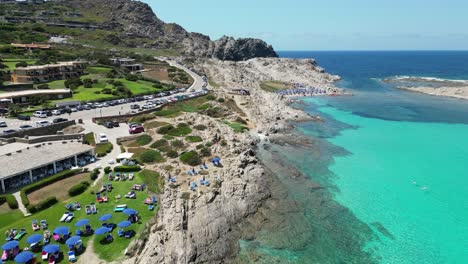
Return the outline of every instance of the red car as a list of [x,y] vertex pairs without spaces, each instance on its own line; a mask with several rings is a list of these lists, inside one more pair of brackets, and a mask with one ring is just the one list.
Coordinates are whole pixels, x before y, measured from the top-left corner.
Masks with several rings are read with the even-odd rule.
[[140,133],[145,131],[143,126],[134,126],[130,128],[129,131],[130,134],[135,134]]

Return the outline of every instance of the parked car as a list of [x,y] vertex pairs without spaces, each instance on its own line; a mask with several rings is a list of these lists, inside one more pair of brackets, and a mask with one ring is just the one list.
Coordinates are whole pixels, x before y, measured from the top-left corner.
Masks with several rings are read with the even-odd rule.
[[9,111],[9,109],[5,108],[0,108],[0,114],[7,114]]
[[130,107],[130,109],[135,110],[140,109],[140,106],[137,104],[132,104]]
[[108,138],[107,137],[104,133],[100,133],[99,136],[99,141],[100,143],[104,143],[108,142]]
[[4,121],[0,121],[0,127],[7,127],[7,123]]
[[76,112],[79,110],[76,108],[71,108],[70,111],[72,112]]
[[119,127],[119,125],[120,127],[119,122],[115,121],[110,121],[110,123],[111,123],[113,127]]
[[30,125],[21,125],[19,128],[22,130],[24,130],[32,128],[34,128]]
[[109,122],[104,122],[103,125],[104,127],[109,128],[113,128],[114,127],[112,123],[113,122],[111,122],[107,121]]
[[139,125],[140,126],[136,126],[130,127],[129,132],[130,134],[134,134],[141,133],[145,131],[143,126]]
[[52,113],[54,115],[59,115],[63,113],[61,111],[57,109],[58,110],[53,110]]
[[12,129],[7,129],[9,130],[5,130],[4,129],[3,134],[11,134],[17,132],[16,130]]
[[17,118],[20,120],[27,121],[31,120],[31,117],[26,115],[19,115]]
[[55,123],[59,123],[64,122],[69,120],[65,118],[56,118],[51,122]]
[[82,106],[83,110],[90,110],[91,108],[91,106],[89,105],[84,105]]
[[41,121],[36,121],[36,127],[42,127],[47,126],[51,124],[48,120],[39,120]]
[[33,115],[34,117],[43,118],[47,118],[47,113],[44,111],[35,111]]

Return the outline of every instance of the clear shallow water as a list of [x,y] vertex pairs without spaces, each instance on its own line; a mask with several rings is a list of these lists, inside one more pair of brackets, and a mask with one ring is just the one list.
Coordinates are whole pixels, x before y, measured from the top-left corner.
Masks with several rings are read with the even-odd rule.
[[[468,101],[430,96],[398,90],[380,80],[395,76],[419,76],[449,79],[468,79],[468,52],[280,52],[281,57],[314,58],[329,72],[342,76],[339,86],[351,89],[355,96],[350,97],[308,98],[303,100],[305,104],[299,106],[308,112],[323,116],[326,122],[299,124],[299,131],[312,139],[315,145],[308,150],[284,146],[276,146],[262,155],[267,165],[277,172],[279,178],[288,190],[290,198],[300,206],[302,219],[293,224],[307,227],[306,231],[314,234],[307,238],[304,246],[299,249],[286,246],[269,245],[265,237],[275,237],[275,229],[257,239],[253,248],[279,262],[298,263],[468,263],[468,157]],[[304,182],[296,182],[267,155],[271,150],[307,176],[307,180],[324,188],[320,192],[310,191]],[[251,242],[243,242],[242,248],[252,250]],[[291,232],[302,239],[306,235],[298,235],[293,225]]]

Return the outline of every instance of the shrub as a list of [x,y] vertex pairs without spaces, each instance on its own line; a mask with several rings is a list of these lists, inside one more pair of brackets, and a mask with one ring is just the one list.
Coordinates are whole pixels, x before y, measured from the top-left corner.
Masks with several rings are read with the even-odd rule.
[[197,151],[198,150],[203,148],[205,146],[203,144],[199,144],[197,145],[196,146]]
[[160,134],[166,134],[172,136],[178,136],[178,137],[187,135],[191,133],[192,131],[188,124],[182,123],[180,123],[175,127],[171,125],[167,125],[160,128],[156,131]]
[[51,184],[61,180],[75,175],[81,172],[83,170],[79,169],[74,169],[76,170],[68,170],[61,172],[49,177],[31,184],[22,188],[20,191],[20,195],[22,200],[22,203],[26,206],[30,205],[27,195],[32,192],[40,189],[43,187]]
[[137,140],[138,145],[142,146],[145,145],[146,145],[152,141],[152,137],[148,135],[142,135],[138,137]]
[[114,167],[114,172],[134,172],[142,170],[140,169],[142,168],[138,165],[134,165],[130,166],[126,165],[122,165]]
[[96,180],[98,177],[100,173],[99,169],[97,168],[96,168],[90,173],[90,177],[92,181]]
[[73,186],[69,189],[68,194],[73,197],[74,196],[76,196],[84,192],[90,185],[90,183],[86,181],[82,181],[84,182],[80,182],[80,183]]
[[15,197],[11,194],[7,194],[5,197],[7,203],[10,209],[18,209],[18,203]]
[[27,67],[28,66],[27,62],[23,61],[16,63],[15,67],[17,68],[22,67]]
[[194,129],[202,131],[206,130],[208,128],[204,125],[201,124],[199,125],[194,126]]
[[206,99],[211,100],[216,100],[216,97],[210,94],[211,95],[207,95],[206,98]]
[[167,157],[171,158],[175,158],[178,157],[178,152],[174,150],[170,150],[166,153]]
[[167,125],[160,127],[157,131],[157,133],[162,134],[167,134],[171,131],[175,129],[175,127],[171,125]]
[[104,168],[105,175],[106,174],[107,174],[111,172],[112,172],[112,170],[110,166],[108,166]]
[[41,84],[37,86],[37,89],[49,89],[50,88],[48,84]]
[[146,150],[139,155],[139,158],[141,162],[146,163],[163,162],[164,160],[160,152],[155,150],[149,149],[150,150]]
[[211,150],[209,148],[205,147],[201,149],[200,152],[201,156],[203,157],[207,157],[211,156]]
[[169,149],[169,143],[168,141],[164,139],[159,139],[161,140],[158,140],[149,146],[152,148],[154,148],[164,152],[167,152]]
[[225,102],[225,99],[224,98],[220,98],[219,97],[218,102],[223,103]]
[[197,142],[201,142],[203,141],[201,137],[199,136],[188,136],[184,138],[189,142],[195,143]]
[[58,201],[56,197],[53,196],[48,198],[47,199],[42,201],[35,205],[30,204],[27,206],[27,210],[31,213],[35,213],[43,210],[46,209],[55,204],[59,202]]
[[201,160],[197,152],[193,150],[191,151],[186,152],[180,156],[180,160],[185,164],[192,166],[196,166],[201,164]]
[[130,75],[132,74],[126,76],[126,80],[134,82],[138,81],[138,76],[136,75]]
[[225,140],[221,140],[220,145],[224,147],[227,146],[227,142]]
[[164,139],[168,140],[172,140],[175,138],[173,137],[168,135],[164,135],[163,138]]
[[112,94],[112,90],[109,88],[105,88],[100,91],[104,94]]
[[180,149],[184,147],[184,145],[183,141],[179,140],[175,140],[171,142],[171,146],[177,149]]

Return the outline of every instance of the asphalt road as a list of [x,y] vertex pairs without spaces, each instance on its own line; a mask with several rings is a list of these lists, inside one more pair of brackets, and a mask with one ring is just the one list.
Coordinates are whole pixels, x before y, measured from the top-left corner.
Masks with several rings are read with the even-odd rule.
[[[0,117],[0,121],[5,121],[8,127],[0,128],[0,134],[5,130],[10,129],[19,130],[19,127],[23,125],[28,125],[35,126],[36,121],[42,120],[46,120],[51,121],[58,117],[66,118],[70,120],[75,120],[82,119],[84,123],[91,122],[92,117],[112,116],[116,115],[125,114],[131,112],[130,105],[134,104],[138,104],[141,106],[145,104],[145,100],[140,102],[134,102],[112,106],[80,111],[69,114],[64,114],[55,116],[51,116],[46,118],[41,118],[31,117],[31,121],[24,121],[16,119],[12,119]],[[189,91],[201,91],[205,83],[202,77],[183,66],[174,61],[166,60],[169,64],[173,66],[181,69],[185,71],[194,79],[194,83],[188,89],[187,92],[166,96],[160,98],[168,98],[173,97],[176,95],[186,95],[191,93]]]

